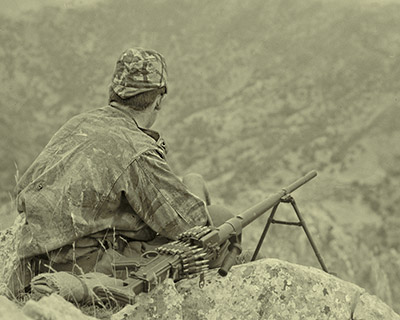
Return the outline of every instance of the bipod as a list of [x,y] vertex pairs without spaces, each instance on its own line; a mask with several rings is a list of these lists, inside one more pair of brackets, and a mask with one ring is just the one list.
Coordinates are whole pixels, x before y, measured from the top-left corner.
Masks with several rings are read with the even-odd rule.
[[[294,199],[290,194],[281,198],[279,202],[274,206],[269,217],[262,234],[252,257],[251,261],[255,260],[258,254],[267,233],[271,224],[277,224],[297,226],[302,227],[307,237],[318,260],[324,272],[330,273],[329,272],[317,248],[315,243],[312,238],[304,219],[302,217],[300,212]],[[282,202],[291,204],[298,218],[299,222],[293,222],[277,220],[274,219],[275,214],[280,203]]]

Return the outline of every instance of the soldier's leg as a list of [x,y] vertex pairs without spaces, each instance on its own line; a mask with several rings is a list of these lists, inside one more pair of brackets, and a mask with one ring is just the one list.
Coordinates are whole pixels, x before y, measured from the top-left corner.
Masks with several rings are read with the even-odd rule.
[[211,204],[210,196],[204,179],[203,178],[200,174],[192,173],[190,173],[184,176],[183,175],[182,181],[192,193],[204,201],[207,205]]
[[210,216],[214,226],[217,227],[219,226],[228,220],[234,217],[234,215],[230,210],[225,207],[218,205],[211,205],[207,207]]
[[[199,197],[206,202],[209,215],[209,220],[211,220],[213,226],[217,227],[225,222],[235,216],[229,209],[220,205],[211,204],[210,197],[206,184],[204,180],[201,175],[197,174],[190,174],[183,177],[182,181],[189,189],[192,193]],[[231,243],[228,239],[221,247],[220,252],[220,256],[214,261],[210,264],[210,268],[216,268],[221,267],[224,260],[230,249]],[[240,263],[244,263],[245,261],[241,259],[242,254],[236,258],[236,264]],[[237,236],[236,240],[240,245],[241,241],[241,234]]]

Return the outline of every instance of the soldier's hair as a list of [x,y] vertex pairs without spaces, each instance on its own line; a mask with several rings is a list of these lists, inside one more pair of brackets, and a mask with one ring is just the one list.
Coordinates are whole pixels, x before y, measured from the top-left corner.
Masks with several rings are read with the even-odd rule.
[[141,111],[145,110],[148,107],[154,102],[158,95],[166,93],[166,88],[164,87],[141,93],[129,98],[123,99],[115,93],[113,89],[110,86],[109,93],[109,103],[114,102],[133,108],[134,110]]

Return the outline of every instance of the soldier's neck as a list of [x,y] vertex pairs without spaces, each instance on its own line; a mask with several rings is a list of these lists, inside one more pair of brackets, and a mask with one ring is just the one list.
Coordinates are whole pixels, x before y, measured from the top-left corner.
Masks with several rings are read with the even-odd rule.
[[148,121],[148,114],[144,111],[138,111],[128,106],[123,105],[117,102],[114,101],[110,103],[110,106],[115,108],[122,112],[134,120],[137,126],[140,128],[146,129],[146,124]]

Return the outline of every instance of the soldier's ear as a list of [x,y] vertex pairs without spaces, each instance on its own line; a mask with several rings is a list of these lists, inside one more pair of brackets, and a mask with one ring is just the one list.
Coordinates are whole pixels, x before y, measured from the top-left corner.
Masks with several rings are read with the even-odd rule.
[[158,111],[161,109],[161,104],[163,96],[164,95],[161,95],[157,96],[155,103],[155,105],[154,109]]

